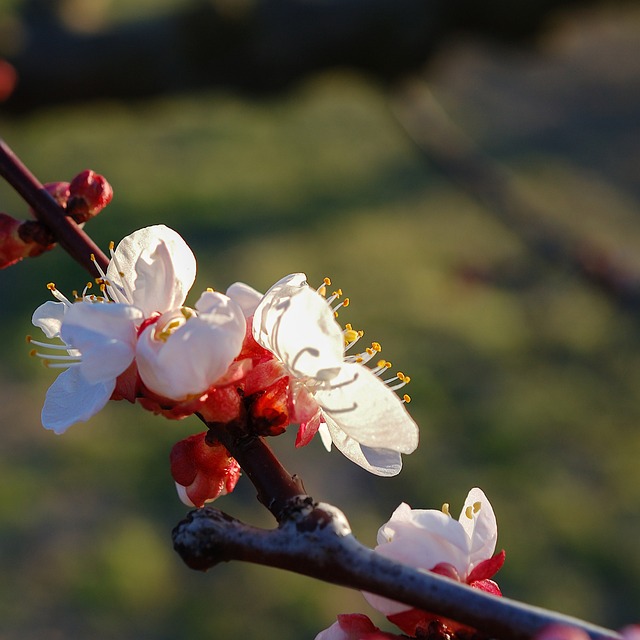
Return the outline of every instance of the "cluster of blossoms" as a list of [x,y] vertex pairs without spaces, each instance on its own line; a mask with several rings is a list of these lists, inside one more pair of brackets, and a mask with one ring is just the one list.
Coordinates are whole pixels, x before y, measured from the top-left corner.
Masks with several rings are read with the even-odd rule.
[[[402,373],[383,381],[391,364],[384,360],[373,362],[381,348],[376,342],[358,354],[348,352],[363,335],[348,325],[343,329],[336,320],[337,310],[349,301],[338,302],[341,292],[327,296],[328,279],[317,289],[310,288],[303,273],[285,276],[263,295],[244,283],[234,283],[224,294],[210,290],[203,291],[193,308],[183,306],[196,275],[196,261],[189,247],[176,232],[161,224],[134,232],[111,249],[111,259],[105,272],[97,266],[97,293],[91,283],[69,300],[52,283],[48,287],[57,301],[47,301],[34,312],[33,322],[52,342],[32,340],[33,355],[41,357],[49,367],[64,369],[47,392],[42,415],[43,426],[58,433],[96,414],[111,399],[127,399],[174,420],[196,413],[208,424],[242,425],[255,435],[279,435],[292,423],[300,424],[295,446],[306,445],[317,433],[328,450],[332,444],[348,458],[376,475],[396,475],[402,467],[401,454],[411,453],[418,445],[418,428],[403,406],[410,398],[395,393],[410,380]],[[177,444],[171,455],[172,472],[183,501],[198,506],[233,489],[239,476],[238,464],[210,434],[200,433]]]
[[[379,529],[375,551],[386,557],[421,570],[439,574],[500,597],[498,585],[491,579],[504,563],[505,553],[501,551],[494,555],[497,539],[497,525],[493,510],[483,491],[474,487],[468,494],[458,520],[451,518],[448,503],[440,510],[428,510],[412,509],[404,502],[394,512],[389,521]],[[453,621],[373,594],[363,593],[368,602],[410,637],[463,637],[475,635],[474,631]],[[360,614],[346,614],[338,617],[338,621],[317,636],[315,640],[379,640],[406,637],[380,631],[367,616]]]

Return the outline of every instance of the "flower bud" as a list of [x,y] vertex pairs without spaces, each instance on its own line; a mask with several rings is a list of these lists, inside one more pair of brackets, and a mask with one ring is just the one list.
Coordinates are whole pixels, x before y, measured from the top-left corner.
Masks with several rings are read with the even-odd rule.
[[207,432],[193,435],[175,444],[170,455],[171,472],[177,486],[179,496],[183,502],[189,506],[201,507],[206,502],[214,500],[220,496],[232,492],[241,474],[240,468],[236,460],[230,456],[225,447],[217,442],[210,443],[206,438]]
[[61,207],[66,209],[70,193],[69,188],[69,182],[57,181],[44,184],[43,187]]
[[4,213],[0,213],[0,270],[10,266],[26,257],[34,257],[52,248],[53,244],[53,238],[46,228],[41,223],[34,221],[19,221]]
[[69,185],[69,196],[67,204],[67,214],[80,224],[86,221],[97,214],[110,203],[113,193],[112,187],[104,177],[91,170],[84,170],[75,177]]

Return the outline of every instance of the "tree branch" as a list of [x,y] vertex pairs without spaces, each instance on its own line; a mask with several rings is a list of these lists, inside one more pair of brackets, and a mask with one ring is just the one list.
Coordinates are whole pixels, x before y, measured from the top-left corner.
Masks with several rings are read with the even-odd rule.
[[0,138],[0,174],[18,193],[29,205],[35,217],[49,229],[55,239],[67,253],[86,269],[93,276],[97,275],[95,265],[90,258],[93,253],[96,263],[105,271],[109,262],[108,258],[83,230],[80,226],[67,216],[64,209],[60,207],[37,179],[21,161],[4,141]]
[[533,253],[551,264],[571,270],[604,292],[614,303],[627,312],[640,313],[640,275],[621,262],[615,255],[594,243],[583,239],[577,239],[558,225],[544,221],[540,211],[519,189],[515,178],[508,169],[485,154],[474,143],[452,120],[436,100],[425,81],[419,77],[411,76],[398,83],[392,96],[392,107],[400,123],[427,161],[433,164],[444,174],[485,207],[487,211],[515,233]]
[[436,574],[423,572],[387,559],[359,543],[353,536],[345,516],[333,506],[315,502],[306,495],[291,500],[282,511],[279,528],[272,530],[259,529],[245,524],[215,509],[207,507],[191,512],[173,531],[174,547],[190,568],[204,571],[221,562],[239,560],[284,569],[334,584],[374,593],[466,624],[491,637],[503,640],[521,640],[533,638],[545,627],[552,624],[568,625],[583,630],[594,640],[619,640],[620,636],[612,631],[586,623],[577,619],[488,594]]

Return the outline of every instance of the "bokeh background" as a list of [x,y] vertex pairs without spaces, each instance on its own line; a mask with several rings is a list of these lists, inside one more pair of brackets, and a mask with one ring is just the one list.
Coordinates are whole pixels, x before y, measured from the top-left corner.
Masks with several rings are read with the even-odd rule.
[[[401,500],[421,508],[437,508],[447,500],[457,512],[471,486],[481,486],[493,504],[507,561],[497,578],[505,595],[613,627],[640,620],[640,328],[636,298],[623,295],[640,275],[640,10],[636,3],[608,3],[554,11],[533,39],[516,36],[514,44],[462,33],[437,47],[418,76],[455,125],[477,143],[474,165],[506,168],[521,217],[507,217],[481,201],[454,164],[441,161],[459,140],[443,128],[444,143],[419,148],[398,121],[405,95],[394,85],[352,68],[324,69],[268,94],[252,95],[214,86],[134,98],[70,99],[26,105],[0,104],[0,133],[41,181],[67,180],[86,167],[105,175],[114,187],[114,201],[87,229],[102,247],[147,224],[165,223],[179,231],[192,246],[200,265],[196,291],[241,280],[263,290],[288,272],[305,271],[313,284],[328,274],[353,302],[341,316],[383,344],[383,355],[412,377],[410,410],[421,427],[421,444],[397,479],[374,478],[316,442],[300,452],[293,449],[294,430],[271,442],[289,470],[303,476],[308,493],[345,510],[360,541],[374,545],[376,531]],[[359,594],[268,568],[232,564],[201,574],[188,570],[171,548],[171,529],[188,511],[176,498],[167,464],[173,442],[201,429],[195,418],[172,423],[126,403],[113,403],[91,420],[58,437],[40,427],[39,412],[53,374],[28,357],[31,312],[48,297],[46,283],[53,280],[63,292],[82,287],[88,276],[58,249],[0,273],[2,348],[0,365],[0,636],[3,640],[223,638],[311,639],[341,612],[365,612],[381,623]],[[111,1],[97,2],[59,2],[61,19],[86,36],[169,12],[184,2]],[[0,1],[1,54],[12,60],[28,40],[22,2]],[[235,493],[216,505],[247,522],[271,527],[271,516],[256,502],[250,482],[242,478]],[[0,210],[27,218],[27,208],[7,185],[0,182]],[[531,243],[530,229],[545,231],[541,241]],[[565,259],[575,248],[586,260]],[[594,271],[605,274],[605,284],[595,282]]]

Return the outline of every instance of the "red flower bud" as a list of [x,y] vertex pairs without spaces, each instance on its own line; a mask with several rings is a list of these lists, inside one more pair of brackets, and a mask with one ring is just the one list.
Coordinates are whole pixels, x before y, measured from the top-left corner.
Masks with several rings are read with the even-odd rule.
[[75,177],[69,185],[69,196],[67,204],[67,213],[78,223],[83,223],[97,214],[110,203],[113,195],[112,187],[104,177],[91,170],[84,170]]
[[241,473],[240,467],[235,459],[231,457],[223,445],[217,442],[211,443],[206,440],[207,432],[193,435],[175,444],[170,455],[171,473],[179,488],[179,493],[184,502],[185,496],[195,507],[202,507],[206,501],[210,501],[233,491]]
[[0,213],[0,269],[10,266],[26,257],[34,257],[52,248],[53,244],[53,239],[47,229],[37,221],[19,221],[4,213]]
[[51,182],[43,185],[44,188],[60,206],[66,209],[70,193],[69,188],[69,182],[57,181],[59,182]]

